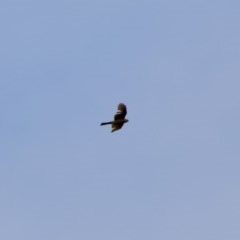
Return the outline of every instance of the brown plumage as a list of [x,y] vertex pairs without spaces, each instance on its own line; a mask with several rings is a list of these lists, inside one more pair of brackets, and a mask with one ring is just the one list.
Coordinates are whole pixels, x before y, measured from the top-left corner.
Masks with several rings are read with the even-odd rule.
[[104,125],[111,124],[112,126],[112,132],[116,131],[120,129],[121,129],[125,122],[126,124],[128,121],[125,117],[127,113],[127,108],[125,104],[121,103],[119,103],[117,112],[116,113],[114,116],[114,120],[110,122],[104,122],[100,124],[101,126]]

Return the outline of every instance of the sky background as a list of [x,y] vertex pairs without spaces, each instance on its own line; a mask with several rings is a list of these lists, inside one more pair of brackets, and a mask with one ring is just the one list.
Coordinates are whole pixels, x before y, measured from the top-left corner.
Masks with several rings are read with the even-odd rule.
[[[240,1],[235,0],[155,0],[43,0],[39,1],[25,0],[11,0],[0,3],[0,171],[0,239],[9,240],[155,240],[240,240],[240,110]],[[112,120],[119,102],[127,104],[129,122],[119,131],[112,134],[109,126],[99,127],[100,122]]]

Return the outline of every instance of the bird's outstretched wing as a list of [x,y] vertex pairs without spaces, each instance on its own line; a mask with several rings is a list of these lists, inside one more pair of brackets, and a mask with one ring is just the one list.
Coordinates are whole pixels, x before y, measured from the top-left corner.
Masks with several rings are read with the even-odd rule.
[[112,124],[112,132],[116,131],[120,129],[121,129],[124,124],[125,120],[125,117],[127,113],[127,109],[125,104],[121,103],[118,105],[118,109],[115,115],[114,116],[114,120]]
[[117,120],[124,119],[127,113],[127,108],[125,104],[121,103],[119,103],[117,112],[116,113],[114,117],[114,120]]

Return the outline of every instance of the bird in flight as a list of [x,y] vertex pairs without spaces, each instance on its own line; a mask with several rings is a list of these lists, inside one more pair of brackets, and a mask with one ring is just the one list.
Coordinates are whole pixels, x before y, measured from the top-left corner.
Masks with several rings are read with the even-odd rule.
[[116,131],[122,128],[123,125],[129,121],[128,119],[125,119],[125,117],[127,113],[127,108],[125,104],[121,103],[119,103],[117,111],[115,115],[114,116],[114,120],[109,122],[104,122],[99,125],[103,126],[101,125],[106,125],[111,124],[112,126],[112,132]]

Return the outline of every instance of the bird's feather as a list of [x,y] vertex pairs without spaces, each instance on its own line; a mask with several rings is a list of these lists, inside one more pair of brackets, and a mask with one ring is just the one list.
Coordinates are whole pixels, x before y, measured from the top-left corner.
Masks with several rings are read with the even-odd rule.
[[127,108],[125,104],[121,103],[118,105],[118,109],[114,117],[114,120],[124,119],[127,113]]

